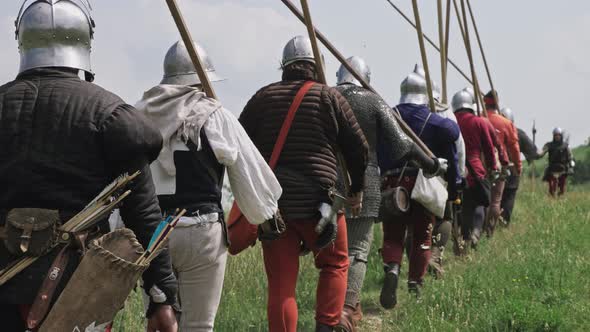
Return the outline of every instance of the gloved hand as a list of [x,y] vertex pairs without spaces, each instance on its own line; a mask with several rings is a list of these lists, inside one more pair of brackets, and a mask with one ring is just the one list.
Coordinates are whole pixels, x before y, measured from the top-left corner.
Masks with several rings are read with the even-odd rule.
[[433,173],[424,172],[424,176],[427,178],[431,178],[437,176],[444,176],[446,173],[448,169],[448,160],[447,160],[443,158],[433,158],[434,162],[435,162],[436,168],[435,172]]
[[258,227],[258,234],[259,240],[263,241],[265,240],[270,241],[278,239],[286,230],[286,225],[279,211],[277,210],[276,214],[270,219],[266,221]]
[[315,228],[315,232],[319,235],[316,244],[317,249],[322,249],[326,247],[332,243],[336,238],[338,230],[337,221],[337,215],[329,212],[333,209],[329,204],[323,203],[320,207],[320,212],[322,217],[318,223]]

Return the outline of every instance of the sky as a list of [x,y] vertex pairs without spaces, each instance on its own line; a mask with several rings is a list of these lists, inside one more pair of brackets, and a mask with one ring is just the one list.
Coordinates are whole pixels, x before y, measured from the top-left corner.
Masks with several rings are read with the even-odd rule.
[[[585,100],[590,78],[590,0],[568,0],[566,6],[550,0],[471,0],[495,87],[499,93],[501,105],[510,107],[514,112],[517,125],[530,134],[534,120],[538,129],[537,144],[550,140],[552,128],[558,126],[570,133],[572,146],[582,144],[589,136],[590,110]],[[194,39],[201,43],[211,56],[218,73],[228,79],[213,85],[225,107],[238,115],[248,100],[260,88],[281,78],[279,67],[283,46],[293,35],[306,35],[306,29],[279,0],[178,0]],[[92,57],[97,84],[117,94],[133,105],[146,90],[160,82],[163,73],[162,64],[167,49],[180,38],[164,0],[91,0],[96,28]],[[358,55],[364,58],[371,68],[373,86],[392,106],[399,100],[399,84],[421,59],[416,32],[390,6],[386,0],[309,0],[314,24],[346,56]],[[10,0],[10,4],[3,4],[0,22],[0,82],[10,81],[17,75],[19,59],[17,44],[14,38],[14,21],[22,1]],[[449,57],[455,60],[465,72],[469,74],[469,66],[455,18],[451,22],[451,36]],[[436,1],[419,1],[425,33],[438,40]],[[323,48],[326,61],[326,74],[329,84],[335,84],[335,75],[340,63]],[[449,67],[449,97],[469,84]],[[479,51],[473,43],[478,78],[484,91],[490,90]],[[428,58],[433,78],[440,84],[440,57],[429,47]],[[391,0],[413,18],[411,2],[407,0]]]

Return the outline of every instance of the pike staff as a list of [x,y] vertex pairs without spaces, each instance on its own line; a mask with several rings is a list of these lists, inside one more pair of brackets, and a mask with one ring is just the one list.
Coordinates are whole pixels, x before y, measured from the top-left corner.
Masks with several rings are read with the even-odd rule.
[[437,0],[437,8],[438,24],[439,38],[440,52],[441,69],[442,101],[443,105],[447,103],[447,87],[446,62],[447,64],[446,55],[447,49],[445,39],[445,27],[443,21],[443,9],[442,0]]
[[[386,0],[402,17],[406,21],[416,30],[416,24],[397,6],[390,0]],[[451,64],[455,68],[459,74],[465,78],[472,85],[472,81],[467,74],[456,65],[454,61],[447,57],[447,62]],[[434,48],[439,52],[441,52],[441,48],[434,42],[427,35],[423,34],[426,41]],[[448,47],[447,49],[447,55],[448,53]],[[448,20],[447,25],[448,27]],[[448,36],[447,39],[448,41]]]
[[[366,89],[379,95],[371,85],[367,83],[364,79],[346,60],[346,59],[322,33],[318,29],[314,27],[314,31],[317,37],[330,52],[361,84]],[[422,141],[411,129],[396,112],[392,112],[393,116],[395,117],[404,133],[410,137],[427,155],[433,158],[435,157],[433,153],[430,150]],[[305,18],[302,13],[290,0],[281,0],[285,5],[302,23],[306,24]]]
[[483,114],[484,117],[487,117],[487,112],[485,109],[485,105],[481,96],[480,90],[472,54],[471,46],[469,36],[469,32],[468,27],[466,23],[466,15],[464,5],[464,1],[461,2],[463,15],[459,12],[459,7],[456,0],[453,0],[454,8],[456,13],[458,24],[460,28],[470,65],[472,75],[473,83],[473,87],[477,106],[477,110],[478,114]]
[[469,12],[479,47],[483,61],[486,71],[489,82],[496,104],[498,110],[502,109],[501,108],[499,102],[499,98],[496,90],[493,83],[490,70],[488,64],[487,60],[481,40],[479,32],[474,16],[471,5],[469,0],[466,0],[467,7]]
[[177,0],[165,0],[173,17],[180,34],[199,77],[204,91],[207,96],[213,99],[218,99],[207,74],[206,73],[200,57],[196,48],[194,45],[193,39],[188,28],[176,1]]
[[416,0],[412,0],[413,9],[415,18],[417,35],[422,59],[423,67],[425,72],[430,108],[431,112],[436,112],[436,106],[434,101],[432,83],[428,63],[427,56],[425,48],[421,22],[420,18],[418,5]]

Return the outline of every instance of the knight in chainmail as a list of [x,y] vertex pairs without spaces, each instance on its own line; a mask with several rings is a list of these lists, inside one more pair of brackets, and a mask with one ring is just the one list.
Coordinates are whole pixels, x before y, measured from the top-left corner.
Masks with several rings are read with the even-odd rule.
[[[343,65],[337,73],[337,89],[348,101],[366,137],[369,147],[368,164],[365,174],[365,188],[363,196],[363,206],[359,217],[354,218],[347,212],[347,225],[349,260],[348,282],[344,308],[339,326],[341,331],[355,331],[357,322],[362,318],[362,312],[360,306],[360,293],[365,275],[368,257],[373,238],[373,224],[378,222],[379,210],[381,201],[379,160],[385,159],[406,160],[413,161],[428,172],[436,171],[438,165],[436,161],[426,155],[401,129],[393,115],[392,110],[380,96],[362,87],[360,83]],[[366,82],[370,82],[370,70],[365,61],[356,55],[346,60],[357,72],[361,74]]]

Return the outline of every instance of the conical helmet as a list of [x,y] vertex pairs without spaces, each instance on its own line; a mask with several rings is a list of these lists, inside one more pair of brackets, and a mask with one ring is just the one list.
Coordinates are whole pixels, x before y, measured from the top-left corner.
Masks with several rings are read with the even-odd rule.
[[[182,41],[178,41],[169,48],[164,60],[164,76],[160,84],[185,85],[189,86],[201,84],[201,82],[185,45]],[[215,68],[210,58],[201,45],[195,42],[194,44],[203,65],[205,71],[210,81],[213,82],[224,80],[216,72]]]
[[93,78],[90,56],[95,24],[90,14],[91,8],[89,0],[38,0],[25,7],[29,1],[25,0],[15,22],[16,28],[16,37],[18,41],[20,57],[20,64],[19,73],[30,69],[48,67],[66,67],[85,71],[90,82]]
[[288,65],[297,61],[307,61],[315,64],[315,60],[311,43],[310,39],[308,37],[300,36],[296,36],[289,41],[285,46],[283,52],[282,63],[281,61],[282,67],[288,66]]
[[[369,67],[363,59],[357,56],[352,56],[346,60],[362,77],[367,83],[370,83],[371,72]],[[362,86],[362,84],[348,71],[344,65],[341,65],[336,75],[337,77],[337,85],[348,83],[354,84],[358,86]]]
[[454,112],[464,109],[471,110],[469,111],[475,112],[475,99],[473,95],[469,90],[469,88],[464,88],[466,89],[461,90],[454,95],[452,99],[451,105]]
[[428,93],[426,80],[424,77],[424,71],[420,65],[416,65],[413,72],[408,75],[402,82],[400,88],[401,97],[400,98],[400,104],[428,104]]

